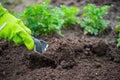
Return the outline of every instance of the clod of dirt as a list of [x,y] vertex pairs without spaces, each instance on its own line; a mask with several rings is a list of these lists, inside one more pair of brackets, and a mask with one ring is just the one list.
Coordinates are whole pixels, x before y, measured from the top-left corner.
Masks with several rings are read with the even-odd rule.
[[109,49],[108,42],[104,40],[98,40],[100,41],[96,42],[93,44],[91,49],[93,53],[94,53],[98,56],[102,56],[106,55],[106,51]]
[[73,68],[76,64],[75,58],[76,60],[75,56],[76,56],[74,49],[76,47],[79,47],[77,46],[76,46],[76,42],[74,42],[71,40],[64,40],[62,39],[58,40],[54,39],[50,41],[52,42],[48,45],[50,45],[49,48],[45,54],[46,56],[50,55],[48,56],[51,57],[55,62],[57,66],[61,66],[61,68],[65,69],[69,69]]
[[62,62],[61,60],[60,66],[64,69],[72,69],[74,66],[75,64],[76,66],[75,62],[72,61],[72,60],[68,62],[63,60]]

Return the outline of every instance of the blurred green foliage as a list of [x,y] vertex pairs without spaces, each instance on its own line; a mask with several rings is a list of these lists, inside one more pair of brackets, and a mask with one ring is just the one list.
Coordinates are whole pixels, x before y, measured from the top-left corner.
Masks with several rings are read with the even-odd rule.
[[36,36],[41,35],[48,35],[54,33],[52,32],[56,32],[59,35],[63,37],[64,36],[61,31],[63,28],[64,26],[64,28],[72,24],[76,24],[78,21],[78,19],[76,15],[78,14],[79,10],[77,7],[70,7],[63,5],[62,5],[59,7],[54,7],[51,5],[50,4],[51,1],[50,0],[46,0],[46,1],[39,4],[35,4],[34,6],[29,6],[20,14],[20,18],[24,20],[22,21],[24,21],[26,26],[30,28],[32,32],[32,35]]
[[[117,47],[120,47],[120,24],[118,24],[115,26],[115,30],[118,34],[117,43]],[[118,19],[120,20],[120,16]]]

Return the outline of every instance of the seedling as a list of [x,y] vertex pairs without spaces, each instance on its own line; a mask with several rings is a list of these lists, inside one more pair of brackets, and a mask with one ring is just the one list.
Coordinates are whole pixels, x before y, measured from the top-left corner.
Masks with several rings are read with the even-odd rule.
[[117,42],[117,47],[120,47],[120,24],[119,24],[115,26],[115,30],[118,34],[118,38],[117,40],[118,44]]
[[42,35],[48,35],[54,33],[52,32],[56,32],[59,35],[63,37],[64,36],[61,31],[63,28],[63,26],[69,26],[66,24],[75,24],[77,22],[77,18],[76,15],[78,12],[78,8],[76,7],[70,7],[64,6],[58,7],[54,7],[51,5],[50,4],[50,0],[46,0],[45,2],[38,4],[33,5],[35,6],[29,6],[22,12],[21,16],[25,23],[27,27],[28,27],[32,30],[32,34],[35,36]]
[[77,16],[77,15],[79,12],[79,8],[75,6],[67,7],[69,6],[62,5],[61,7],[63,12],[65,16],[64,21],[64,26],[66,27],[70,25],[78,24],[79,20]]
[[88,33],[93,35],[97,35],[102,32],[108,27],[109,21],[108,20],[104,20],[103,18],[106,13],[107,15],[107,11],[110,7],[109,6],[97,7],[93,4],[89,4],[87,5],[83,8],[84,9],[82,10],[86,12],[82,14],[84,15],[81,15],[84,17],[81,23],[81,26],[84,30],[84,34],[88,34]]
[[[50,34],[55,31],[60,35],[63,36],[61,32],[61,26],[64,22],[62,18],[61,20],[61,18],[63,15],[64,14],[57,9],[56,8],[54,9],[53,10],[51,5],[49,5],[49,1],[47,0],[47,1],[40,4],[36,4],[33,6],[28,6],[24,11],[22,14],[22,16],[21,16],[25,22],[26,26],[27,26],[32,30],[32,34],[35,36],[41,35],[42,34],[46,35]],[[55,9],[61,13],[58,14],[58,12],[55,12],[55,10]]]

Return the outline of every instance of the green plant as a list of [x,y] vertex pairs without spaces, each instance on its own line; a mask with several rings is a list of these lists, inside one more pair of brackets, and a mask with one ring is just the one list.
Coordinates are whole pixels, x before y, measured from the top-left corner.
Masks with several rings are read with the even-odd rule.
[[120,16],[115,17],[119,20],[120,20]]
[[[46,35],[53,34],[51,33],[55,32],[61,36],[63,37],[64,36],[61,31],[61,30],[66,23],[67,26],[67,23],[72,24],[74,24],[76,22],[74,17],[76,16],[74,15],[78,14],[73,12],[77,12],[76,8],[69,7],[71,8],[64,6],[66,7],[61,6],[63,7],[54,7],[51,5],[50,4],[50,0],[46,0],[46,1],[39,4],[35,4],[34,6],[29,6],[22,12],[21,17],[24,21],[26,26],[30,28],[32,30],[32,34],[35,36],[42,35],[40,34]],[[71,19],[73,18],[74,20]]]
[[117,45],[117,47],[120,47],[120,24],[118,24],[115,26],[115,30],[118,34]]
[[32,30],[32,34],[35,36],[41,35],[42,34],[46,35],[50,34],[55,31],[60,35],[63,36],[62,32],[61,34],[61,28],[63,27],[61,27],[64,22],[63,18],[62,20],[63,14],[60,9],[56,8],[54,10],[50,4],[49,6],[49,2],[51,1],[48,0],[40,4],[35,4],[34,6],[30,6],[25,9],[21,16],[22,18],[23,19],[24,19],[26,26],[27,26]]
[[65,19],[64,25],[65,27],[69,25],[73,24],[73,25],[78,23],[79,19],[78,20],[77,15],[79,12],[79,8],[74,6],[69,7],[64,5],[62,5],[61,8],[62,10],[65,15],[64,21]]
[[110,7],[109,6],[97,7],[93,4],[89,4],[87,5],[83,8],[84,9],[82,10],[86,12],[82,15],[84,17],[81,23],[81,27],[84,28],[84,34],[88,34],[89,33],[93,35],[97,35],[102,32],[108,27],[109,21],[108,20],[104,20],[103,17],[106,13],[107,15],[107,11]]

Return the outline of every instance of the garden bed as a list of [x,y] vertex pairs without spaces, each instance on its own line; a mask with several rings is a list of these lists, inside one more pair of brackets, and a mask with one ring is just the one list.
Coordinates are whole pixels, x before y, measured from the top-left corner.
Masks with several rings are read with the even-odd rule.
[[[67,29],[63,30],[63,32],[65,36],[66,37],[62,38],[55,34],[48,36],[39,36],[39,39],[42,39],[48,42],[49,46],[46,52],[43,55],[45,56],[41,56],[37,54],[36,54],[32,51],[28,51],[24,45],[20,45],[18,46],[11,42],[4,41],[4,40],[0,41],[0,80],[120,80],[120,49],[116,47],[117,39],[117,35],[114,30],[114,26],[120,22],[116,18],[116,16],[120,16],[120,9],[119,11],[120,5],[119,7],[120,2],[119,0],[114,1],[110,0],[102,0],[102,2],[97,0],[68,0],[55,0],[57,1],[52,0],[54,5],[57,6],[60,4],[73,5],[75,5],[81,8],[88,3],[94,3],[100,6],[107,4],[111,5],[108,15],[105,16],[106,19],[110,20],[110,24],[106,31],[98,36],[84,35],[82,29],[76,25],[72,26]],[[81,15],[81,11],[79,15]]]

